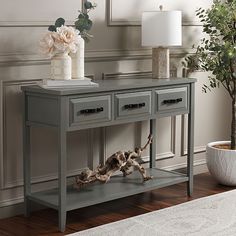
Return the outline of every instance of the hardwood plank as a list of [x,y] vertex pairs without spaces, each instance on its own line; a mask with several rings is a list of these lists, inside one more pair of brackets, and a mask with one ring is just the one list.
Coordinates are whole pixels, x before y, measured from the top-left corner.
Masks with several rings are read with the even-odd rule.
[[56,236],[60,236],[94,227],[142,214],[152,211],[162,209],[196,199],[207,196],[235,189],[234,187],[229,187],[217,184],[217,182],[207,173],[198,175],[194,177],[194,190],[192,198],[187,196],[186,183],[182,183],[167,187],[120,199],[72,211],[68,213],[67,227],[65,233],[60,233],[58,230],[58,219],[56,210],[49,209],[33,212],[30,218],[26,218],[22,215],[0,220],[0,236],[35,236],[39,235]]

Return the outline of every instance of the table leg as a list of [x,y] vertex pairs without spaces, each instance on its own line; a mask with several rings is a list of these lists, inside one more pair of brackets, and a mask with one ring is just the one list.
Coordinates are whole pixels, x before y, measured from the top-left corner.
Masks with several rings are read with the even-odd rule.
[[58,127],[58,184],[59,192],[58,201],[59,227],[60,231],[63,232],[65,231],[66,223],[66,217],[67,211],[66,207],[67,199],[67,145],[66,118],[66,113],[65,109],[66,105],[66,100],[62,97],[60,104],[60,127]]
[[101,127],[100,130],[100,137],[99,148],[100,146],[99,153],[99,164],[104,165],[106,160],[106,127]]
[[156,119],[152,119],[151,121],[150,119],[150,134],[152,134],[153,138],[152,143],[150,145],[150,168],[155,168],[156,164]]
[[88,147],[89,145],[88,153],[88,157],[87,161],[88,165],[88,168],[92,170],[94,169],[93,159],[94,153],[93,154],[94,138],[94,129],[90,129],[86,132],[88,132]]
[[26,125],[26,122],[24,122],[23,127],[23,156],[24,174],[24,215],[27,217],[31,216],[30,215],[30,201],[28,198],[28,197],[31,193],[31,171],[30,152],[30,127]]
[[193,169],[194,151],[194,96],[195,98],[194,84],[191,84],[190,87],[190,109],[188,117],[188,145],[187,149],[188,154],[187,169],[187,174],[189,179],[187,187],[187,190],[188,196],[191,196],[193,191]]
[[66,171],[67,167],[66,148],[66,132],[63,132],[60,128],[59,131],[59,138],[58,143],[59,147],[58,160],[58,169],[59,183],[58,181],[59,187],[59,227],[61,232],[63,232],[65,231],[66,219],[66,196],[67,192],[66,187]]

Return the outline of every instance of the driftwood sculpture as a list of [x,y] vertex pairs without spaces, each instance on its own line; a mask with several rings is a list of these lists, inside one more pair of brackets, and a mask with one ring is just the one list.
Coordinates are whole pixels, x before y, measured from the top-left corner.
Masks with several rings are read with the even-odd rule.
[[138,161],[141,157],[142,152],[145,150],[152,141],[152,137],[153,136],[149,135],[147,143],[142,147],[137,148],[136,147],[134,151],[129,151],[125,152],[119,151],[115,153],[107,159],[104,166],[99,166],[94,170],[86,169],[79,174],[79,175],[75,177],[76,181],[76,188],[80,188],[90,183],[97,181],[104,183],[108,182],[110,178],[115,172],[120,171],[122,172],[124,177],[132,173],[134,169],[138,170],[142,176],[144,182],[145,181],[152,179],[152,176],[147,176],[146,171],[143,166],[140,165]]

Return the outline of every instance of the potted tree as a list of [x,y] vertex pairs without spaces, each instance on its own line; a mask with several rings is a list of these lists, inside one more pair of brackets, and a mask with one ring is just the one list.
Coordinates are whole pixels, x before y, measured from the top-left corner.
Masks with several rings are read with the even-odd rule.
[[196,48],[196,53],[186,57],[183,63],[188,72],[198,69],[205,71],[211,72],[209,79],[209,84],[204,84],[202,89],[205,93],[221,85],[226,89],[232,101],[232,108],[231,137],[231,141],[214,142],[207,145],[207,165],[210,172],[221,184],[230,185],[236,185],[236,0],[213,0],[212,6],[208,9],[199,8],[196,13],[203,25],[203,31],[206,36],[202,39],[200,43]]

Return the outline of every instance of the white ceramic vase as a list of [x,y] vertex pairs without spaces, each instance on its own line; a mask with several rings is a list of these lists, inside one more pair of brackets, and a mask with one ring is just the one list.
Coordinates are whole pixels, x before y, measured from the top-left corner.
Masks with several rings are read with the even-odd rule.
[[78,49],[76,53],[70,53],[70,55],[72,59],[72,78],[75,79],[84,79],[84,56],[85,44],[84,40],[80,35],[79,37],[79,45]]
[[236,186],[236,150],[232,150],[220,149],[214,147],[215,145],[226,144],[230,144],[230,142],[228,141],[222,141],[218,142],[213,142],[208,144],[206,149],[207,159],[207,166],[212,176],[220,183],[224,185],[232,186]]
[[70,80],[72,76],[71,75],[71,66],[72,62],[71,61],[71,57],[66,52],[64,53],[59,53],[52,57],[51,62],[51,79],[56,80]]

